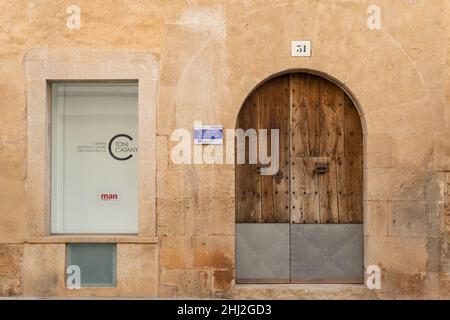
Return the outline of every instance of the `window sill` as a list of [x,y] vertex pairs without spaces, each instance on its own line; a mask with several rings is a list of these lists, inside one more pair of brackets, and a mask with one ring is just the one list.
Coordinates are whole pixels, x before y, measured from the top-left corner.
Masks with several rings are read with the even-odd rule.
[[54,236],[40,237],[36,237],[30,238],[25,240],[25,243],[34,244],[46,244],[69,243],[113,243],[136,244],[157,244],[159,240],[158,237],[150,237],[128,236],[119,236],[97,235],[52,235]]

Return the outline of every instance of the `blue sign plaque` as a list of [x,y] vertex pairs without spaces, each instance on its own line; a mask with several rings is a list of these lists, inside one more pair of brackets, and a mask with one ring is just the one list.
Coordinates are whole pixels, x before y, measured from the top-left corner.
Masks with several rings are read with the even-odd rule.
[[194,144],[215,144],[219,145],[223,144],[223,134],[222,125],[203,125],[201,126],[195,126],[194,129]]

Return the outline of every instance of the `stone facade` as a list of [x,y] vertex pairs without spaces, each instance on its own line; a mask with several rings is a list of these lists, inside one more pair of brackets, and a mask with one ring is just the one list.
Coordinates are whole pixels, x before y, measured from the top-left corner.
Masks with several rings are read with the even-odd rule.
[[[0,272],[0,296],[107,296],[256,298],[339,298],[354,299],[393,298],[450,298],[450,89],[448,81],[449,67],[450,4],[446,1],[369,0],[167,1],[74,1],[81,9],[81,29],[67,29],[67,1],[31,1],[4,1],[0,3],[0,119]],[[291,70],[313,70],[336,79],[357,100],[364,131],[364,199],[365,265],[379,265],[382,270],[382,289],[373,291],[356,285],[318,285],[264,286],[234,284],[234,167],[230,165],[175,165],[170,161],[171,133],[178,128],[191,129],[194,121],[234,128],[239,109],[249,93],[267,78]],[[155,144],[156,164],[155,195],[145,199],[156,205],[155,221],[141,221],[144,235],[155,239],[119,239],[118,276],[123,285],[115,291],[93,289],[67,292],[63,287],[64,239],[31,238],[36,236],[36,223],[45,230],[45,221],[36,221],[25,200],[36,189],[30,184],[29,133],[30,103],[27,99],[31,85],[26,71],[27,55],[42,49],[50,56],[46,63],[57,61],[53,52],[82,50],[97,55],[105,50],[109,52],[151,53],[159,63]],[[290,40],[312,40],[312,58],[290,57]],[[367,28],[369,5],[377,5],[381,10],[381,30]]]

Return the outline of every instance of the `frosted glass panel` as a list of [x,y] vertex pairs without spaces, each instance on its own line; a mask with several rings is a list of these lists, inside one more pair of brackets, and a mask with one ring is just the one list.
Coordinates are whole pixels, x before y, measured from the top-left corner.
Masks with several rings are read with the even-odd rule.
[[138,93],[137,84],[89,84],[52,84],[52,233],[137,233],[138,217],[138,180],[137,163],[138,141]]
[[100,244],[89,243],[85,244],[67,244],[67,266],[74,265],[80,267],[80,278],[81,286],[85,287],[94,286],[99,287],[112,286],[116,286],[116,244]]

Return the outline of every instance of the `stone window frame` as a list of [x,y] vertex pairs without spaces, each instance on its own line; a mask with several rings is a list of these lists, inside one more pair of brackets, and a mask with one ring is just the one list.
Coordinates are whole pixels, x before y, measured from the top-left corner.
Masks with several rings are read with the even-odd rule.
[[[69,235],[51,235],[51,146],[51,82],[138,82],[138,132],[139,136],[138,175],[138,213],[139,217],[138,230],[132,237],[140,241],[153,243],[157,242],[156,233],[156,110],[159,74],[159,65],[156,57],[150,53],[136,53],[120,50],[80,49],[33,49],[26,54],[24,59],[26,80],[27,112],[27,158],[26,193],[27,235],[32,243],[40,238],[52,239],[56,242]],[[95,239],[101,241],[112,236],[96,234]],[[91,236],[80,234],[76,238],[85,238]],[[131,241],[130,234],[122,236],[127,239]],[[114,237],[120,242],[120,238]]]

